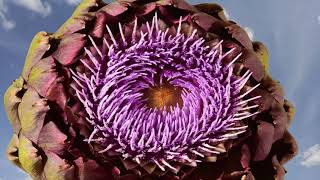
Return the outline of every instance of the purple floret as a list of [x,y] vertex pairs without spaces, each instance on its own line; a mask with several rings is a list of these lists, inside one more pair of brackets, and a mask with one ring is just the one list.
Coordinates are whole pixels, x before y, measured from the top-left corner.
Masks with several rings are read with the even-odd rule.
[[[136,20],[131,39],[125,36],[119,23],[120,34],[118,38],[113,35],[107,25],[110,39],[103,39],[103,48],[99,48],[90,37],[92,43],[99,55],[95,57],[89,49],[85,50],[89,58],[81,61],[90,71],[90,75],[71,72],[79,87],[74,87],[78,98],[82,103],[87,113],[87,119],[94,128],[88,142],[95,142],[106,148],[99,153],[110,151],[119,152],[124,159],[129,158],[138,163],[146,159],[153,161],[160,168],[164,170],[164,167],[173,168],[169,162],[175,161],[188,162],[192,159],[201,160],[204,156],[215,155],[225,152],[216,146],[223,141],[235,138],[246,131],[247,126],[242,121],[258,112],[250,113],[249,110],[258,106],[248,107],[248,102],[261,97],[257,96],[247,100],[242,98],[255,89],[258,85],[243,94],[239,93],[251,75],[248,70],[242,77],[238,77],[233,74],[233,64],[241,55],[240,53],[230,64],[223,61],[226,56],[234,50],[223,53],[221,43],[213,48],[204,44],[205,40],[197,35],[196,30],[189,36],[181,32],[181,19],[174,35],[169,35],[169,28],[164,31],[159,29],[157,16],[155,16],[145,32],[136,32],[137,26]],[[150,90],[167,88],[172,90],[176,103],[160,107],[150,106]]]

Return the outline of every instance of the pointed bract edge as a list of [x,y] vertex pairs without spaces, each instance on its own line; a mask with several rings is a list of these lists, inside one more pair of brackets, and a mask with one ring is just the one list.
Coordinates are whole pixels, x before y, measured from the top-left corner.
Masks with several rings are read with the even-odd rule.
[[220,4],[212,3],[201,3],[203,4],[199,4],[195,5],[196,8],[201,11],[208,14],[221,19],[222,20],[226,22],[228,22],[228,18],[225,14],[224,12],[224,8],[219,5]]
[[241,157],[240,162],[243,168],[245,169],[250,167],[251,155],[251,153],[248,145],[247,144],[243,144],[241,148]]
[[228,23],[221,20],[215,17],[208,14],[201,12],[197,12],[199,13],[195,13],[191,16],[194,23],[195,23],[200,27],[207,32],[218,34],[222,34],[225,29],[228,25]]
[[55,72],[55,65],[54,60],[51,55],[48,57],[43,59],[33,66],[33,68],[31,69],[28,81],[28,84],[34,88],[41,96],[45,97],[47,94],[48,90],[52,84],[58,76],[58,74],[59,73]]
[[261,61],[260,60],[254,51],[249,49],[243,49],[242,52],[242,57],[244,62],[243,63],[244,67],[248,68],[252,73],[252,77],[257,81],[260,82],[265,77],[265,73],[264,68]]
[[296,111],[294,106],[289,100],[285,99],[284,104],[284,108],[287,113],[287,117],[288,117],[286,125],[287,130],[288,129],[295,116],[295,111]]
[[104,12],[97,12],[96,15],[96,17],[93,28],[92,29],[90,32],[90,35],[97,38],[102,38],[104,34],[105,28],[106,23],[109,18],[108,14],[107,14]]
[[270,123],[264,121],[260,121],[260,123],[257,128],[257,132],[255,142],[255,152],[253,157],[253,161],[262,161],[267,157],[270,152],[273,142],[273,138],[275,130],[274,126]]
[[251,39],[250,40],[249,36],[245,30],[237,24],[232,24],[226,27],[226,28],[231,36],[233,38],[238,41],[241,45],[247,49],[252,50],[253,50],[253,47]]
[[[275,101],[271,94],[269,92],[262,88],[259,87],[255,89],[251,92],[252,97],[253,96],[261,96],[261,98],[255,100],[252,102],[256,105],[259,105],[258,110],[260,112],[268,112],[270,109],[274,101]],[[243,87],[246,88],[247,88],[247,86]]]
[[31,140],[30,140],[21,133],[19,136],[19,151],[18,149],[19,160],[23,169],[34,179],[41,179],[42,174],[43,170],[43,159],[36,148],[33,145]]
[[74,165],[71,165],[61,158],[56,154],[49,151],[45,151],[46,153],[47,159],[46,163],[44,167],[44,173],[47,180],[72,180],[76,179],[75,169]]
[[100,0],[83,0],[77,7],[71,17],[53,34],[53,37],[59,39],[66,35],[68,35],[78,31],[85,28],[86,22],[89,20],[93,19],[95,17],[90,13],[89,12],[90,10],[95,7],[98,7]]
[[22,168],[19,160],[19,154],[18,156],[19,148],[19,138],[17,134],[15,133],[14,133],[7,147],[7,152],[6,150],[7,155],[7,159],[17,166],[17,167]]
[[24,67],[22,73],[22,77],[26,80],[28,80],[28,77],[31,70],[33,66],[39,62],[42,58],[45,53],[50,49],[50,45],[49,41],[50,39],[50,35],[47,33],[42,31],[38,33],[37,33],[33,39],[30,45],[25,61]]
[[156,9],[156,4],[155,2],[151,2],[149,3],[148,3],[142,6],[138,7],[137,11],[137,15],[140,16],[146,15],[147,14],[151,12]]
[[247,172],[247,174],[243,175],[241,178],[241,180],[255,180],[255,178],[251,172],[249,172],[251,171]]
[[272,158],[272,163],[274,168],[276,172],[275,176],[275,180],[284,180],[285,173],[286,173],[284,168],[283,167],[279,162],[276,155],[275,154]]
[[266,90],[270,92],[270,93],[273,97],[280,105],[284,105],[284,90],[279,81],[274,80],[270,75],[266,75],[263,79],[262,81],[262,85]]
[[27,138],[35,143],[37,143],[40,132],[43,126],[44,121],[47,111],[48,113],[49,107],[46,101],[40,97],[36,91],[33,88],[29,87],[22,98],[22,101],[19,105],[18,109],[18,113],[20,118],[21,126],[21,131]]
[[75,33],[74,34],[66,35],[60,42],[56,50],[52,55],[58,62],[65,66],[75,63],[78,59],[75,57],[79,56],[81,51],[83,51],[83,49],[87,41],[86,39],[86,35],[85,34]]
[[283,149],[285,150],[285,153],[281,155],[281,158],[279,158],[279,161],[281,165],[285,164],[286,163],[297,155],[298,155],[299,150],[297,142],[295,139],[287,129],[284,133],[282,142],[285,146],[287,148]]
[[253,43],[253,48],[256,54],[262,63],[263,66],[266,73],[269,74],[269,53],[267,47],[261,42],[256,41],[254,42]]
[[66,105],[67,101],[67,96],[66,91],[61,81],[61,79],[56,79],[52,84],[48,90],[46,98],[50,101],[55,103],[59,105],[61,109],[64,109]]
[[19,78],[14,81],[6,91],[4,95],[4,105],[7,116],[12,126],[15,133],[18,134],[21,128],[20,120],[19,118],[18,111],[18,107],[21,102],[21,97],[18,96],[18,93],[21,93],[23,89],[24,79],[20,76]]
[[174,7],[180,9],[195,13],[195,12],[199,12],[199,10],[194,6],[188,3],[187,1],[183,0],[169,0]]
[[66,144],[67,137],[65,134],[60,131],[54,122],[50,121],[42,128],[39,137],[38,144],[42,149],[47,150],[59,155],[63,155],[65,150],[66,150],[67,142]]
[[121,3],[117,1],[113,1],[115,2],[112,2],[108,4],[100,9],[99,10],[98,12],[104,12],[114,17],[119,15],[126,11],[128,9],[126,4],[125,3]]

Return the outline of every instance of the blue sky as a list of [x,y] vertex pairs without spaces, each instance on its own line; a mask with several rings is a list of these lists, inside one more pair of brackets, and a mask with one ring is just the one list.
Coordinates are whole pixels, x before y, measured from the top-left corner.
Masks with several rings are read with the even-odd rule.
[[[212,1],[188,0],[193,4],[203,2],[216,2],[222,5],[227,11],[231,19],[237,21],[244,27],[249,27],[255,39],[264,42],[270,50],[270,66],[273,77],[281,82],[286,92],[286,97],[294,103],[297,109],[296,116],[290,129],[297,140],[300,148],[300,154],[286,165],[288,172],[286,179],[290,180],[313,179],[320,176],[320,122],[318,118],[320,103],[320,87],[318,69],[320,65],[320,0],[222,0]],[[17,78],[22,69],[29,44],[35,33],[42,30],[49,32],[54,32],[71,14],[78,0],[0,0],[0,81],[0,88],[1,100],[6,89],[13,79]],[[12,134],[12,130],[5,113],[2,102],[0,108],[0,180],[24,180],[28,177],[12,165],[6,159],[5,155],[6,147]]]

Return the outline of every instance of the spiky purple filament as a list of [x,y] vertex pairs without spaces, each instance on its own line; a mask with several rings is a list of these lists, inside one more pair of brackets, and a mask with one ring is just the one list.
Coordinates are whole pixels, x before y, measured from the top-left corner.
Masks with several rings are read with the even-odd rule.
[[[150,159],[160,168],[164,171],[164,167],[173,168],[168,161],[190,161],[209,154],[218,154],[223,151],[215,146],[220,142],[235,138],[240,134],[246,131],[246,126],[240,121],[253,115],[248,110],[257,106],[246,107],[248,102],[259,97],[242,101],[242,98],[251,91],[241,95],[240,91],[252,73],[248,71],[240,78],[234,76],[232,63],[237,60],[238,56],[229,64],[222,63],[223,59],[233,50],[223,53],[221,43],[213,48],[204,45],[205,40],[197,35],[195,30],[189,37],[180,32],[181,26],[180,22],[175,36],[168,35],[168,28],[164,32],[159,29],[157,17],[154,16],[151,26],[147,22],[148,32],[140,32],[140,39],[136,39],[137,20],[134,25],[132,38],[126,40],[119,23],[120,38],[116,39],[107,26],[112,44],[110,45],[105,38],[102,45],[108,48],[105,52],[100,50],[90,36],[92,43],[100,57],[96,57],[86,48],[86,52],[92,65],[88,64],[86,60],[81,61],[91,72],[91,76],[73,72],[73,77],[79,86],[74,88],[79,99],[83,104],[88,115],[87,119],[95,129],[87,140],[89,143],[95,141],[106,148],[99,152],[114,151],[121,153],[123,157],[132,159],[139,163],[143,159]],[[157,86],[161,86],[165,84],[182,89],[181,93],[182,105],[166,106],[162,109],[149,107],[143,92]]]

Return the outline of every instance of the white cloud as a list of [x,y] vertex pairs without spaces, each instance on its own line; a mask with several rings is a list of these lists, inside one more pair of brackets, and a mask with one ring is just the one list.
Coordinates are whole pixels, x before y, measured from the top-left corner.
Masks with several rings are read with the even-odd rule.
[[16,24],[15,23],[14,21],[7,19],[7,18],[4,13],[3,14],[0,10],[0,12],[1,26],[6,30],[8,31],[14,28]]
[[254,39],[254,31],[249,27],[245,27],[244,29],[247,33],[249,37],[253,42]]
[[76,5],[80,3],[82,1],[80,0],[66,0],[66,3],[70,5]]
[[4,29],[8,31],[9,30],[13,29],[15,27],[15,23],[14,21],[9,19],[6,16],[7,11],[8,13],[8,9],[4,1],[5,0],[0,0],[0,21],[1,25]]
[[[44,17],[45,17],[52,13],[50,12],[52,11],[51,6],[47,1],[39,0],[0,0],[0,25],[1,25],[3,29],[8,30],[6,31],[13,29],[16,25],[15,21],[12,20],[8,18],[8,14],[10,13],[7,5],[8,3],[12,3],[17,6],[30,10],[43,16]],[[74,1],[74,2],[77,0],[66,0],[71,2]]]
[[306,167],[320,166],[320,144],[315,144],[315,145],[306,150],[302,155],[303,161],[302,159],[301,165],[305,166]]
[[27,9],[40,14],[45,17],[46,16],[48,16],[51,12],[51,7],[49,3],[48,2],[44,2],[41,0],[13,0],[13,4],[14,3],[19,6],[23,7]]
[[2,25],[5,30],[9,30],[13,29],[16,25],[15,22],[7,19],[3,19]]
[[320,16],[318,16],[317,19],[318,24],[320,24]]

